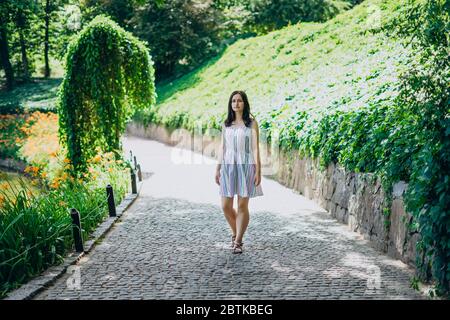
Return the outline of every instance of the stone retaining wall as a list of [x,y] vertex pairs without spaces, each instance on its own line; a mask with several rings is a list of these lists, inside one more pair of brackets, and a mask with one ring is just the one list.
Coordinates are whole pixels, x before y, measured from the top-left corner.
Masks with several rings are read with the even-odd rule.
[[[349,172],[339,165],[330,164],[326,170],[319,169],[318,160],[307,158],[300,158],[296,150],[288,152],[274,152],[272,147],[260,142],[260,149],[263,175],[269,176],[284,185],[297,191],[306,197],[315,201],[339,221],[348,225],[351,230],[358,232],[374,246],[379,250],[414,267],[415,267],[415,248],[419,235],[408,231],[406,224],[411,219],[411,215],[405,212],[402,195],[408,186],[403,182],[399,182],[394,186],[391,212],[387,222],[390,227],[386,228],[386,219],[383,213],[383,206],[385,194],[379,180],[371,174]],[[147,127],[132,121],[127,127],[127,133],[136,136],[155,140],[169,145],[200,152],[207,156],[215,158],[220,144],[220,135],[207,136],[194,135],[185,129],[168,130],[164,127],[151,124]]]

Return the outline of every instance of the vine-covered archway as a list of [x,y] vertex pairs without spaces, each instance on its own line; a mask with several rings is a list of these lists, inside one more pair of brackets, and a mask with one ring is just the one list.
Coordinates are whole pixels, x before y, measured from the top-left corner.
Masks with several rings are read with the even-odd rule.
[[58,108],[60,129],[59,133],[61,142],[67,147],[68,157],[77,171],[84,168],[87,160],[93,155],[97,147],[106,152],[112,151],[118,153],[121,148],[120,141],[120,136],[124,132],[127,119],[138,109],[148,108],[154,105],[156,98],[154,82],[154,70],[149,51],[143,43],[105,16],[98,16],[90,22],[70,44],[66,58],[66,73],[60,89]]

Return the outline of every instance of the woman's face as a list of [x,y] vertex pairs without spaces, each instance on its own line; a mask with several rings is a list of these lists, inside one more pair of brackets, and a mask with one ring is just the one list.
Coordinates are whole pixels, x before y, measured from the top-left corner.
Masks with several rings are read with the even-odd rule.
[[243,111],[244,107],[244,103],[242,98],[240,94],[235,94],[232,98],[231,104],[232,106],[233,111]]

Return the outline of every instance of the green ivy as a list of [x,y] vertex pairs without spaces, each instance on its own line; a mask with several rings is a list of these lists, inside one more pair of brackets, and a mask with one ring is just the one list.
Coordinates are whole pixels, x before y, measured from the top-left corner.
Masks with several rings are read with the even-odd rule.
[[68,157],[73,163],[75,170],[81,170],[85,168],[86,160],[94,155],[95,148],[99,147],[106,152],[112,151],[120,154],[120,138],[125,128],[126,122],[136,110],[142,110],[149,108],[155,104],[156,96],[154,84],[154,70],[152,61],[148,50],[143,43],[105,16],[98,16],[88,24],[70,44],[66,58],[66,73],[60,88],[58,108],[60,127],[60,137],[63,143],[67,145]]
[[410,128],[413,130],[416,143],[410,163],[411,171],[406,198],[406,207],[413,215],[416,220],[421,235],[420,246],[420,252],[422,257],[418,262],[424,274],[431,268],[431,274],[437,284],[437,294],[448,294],[450,290],[450,136],[450,63],[449,55],[450,35],[450,0],[429,0],[419,5],[410,5],[405,13],[405,18],[399,21],[399,34],[407,36],[416,52],[416,56],[411,58],[411,68],[403,79],[400,98],[415,121],[415,126]]

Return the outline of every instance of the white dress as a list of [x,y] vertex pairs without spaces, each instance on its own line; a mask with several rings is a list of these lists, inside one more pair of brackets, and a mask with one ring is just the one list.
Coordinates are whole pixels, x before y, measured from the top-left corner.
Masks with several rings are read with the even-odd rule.
[[232,125],[228,127],[222,124],[222,144],[223,148],[221,153],[220,186],[220,195],[224,197],[232,197],[236,194],[242,197],[249,197],[251,198],[263,195],[261,183],[256,187],[254,181],[256,172],[257,148],[257,137],[255,131],[250,127],[243,125]]

